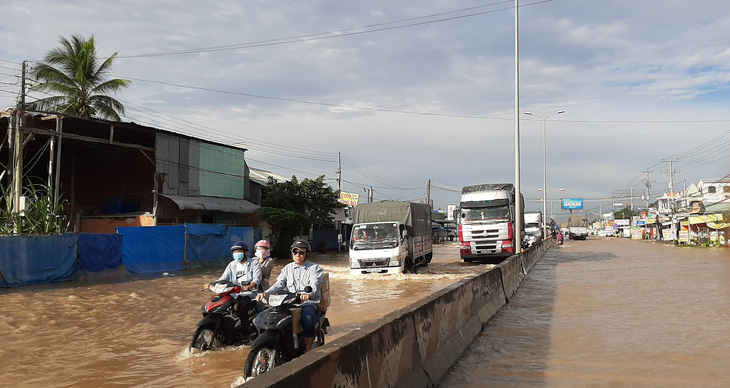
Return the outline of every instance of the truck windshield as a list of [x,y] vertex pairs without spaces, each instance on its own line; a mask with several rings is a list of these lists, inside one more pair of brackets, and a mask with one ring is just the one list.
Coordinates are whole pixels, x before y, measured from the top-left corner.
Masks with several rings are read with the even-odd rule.
[[355,225],[352,235],[351,246],[355,249],[367,249],[390,248],[398,245],[398,223],[380,223],[378,224],[365,224]]
[[462,219],[465,221],[475,221],[497,219],[510,219],[510,211],[509,206],[499,206],[495,207],[470,208],[462,209]]

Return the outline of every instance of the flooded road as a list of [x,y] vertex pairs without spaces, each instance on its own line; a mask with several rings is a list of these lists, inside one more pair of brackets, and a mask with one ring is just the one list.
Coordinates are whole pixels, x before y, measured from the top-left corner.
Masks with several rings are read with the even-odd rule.
[[[224,269],[220,268],[201,271],[187,271],[169,277],[153,276],[129,280],[105,280],[5,289],[0,289],[0,334],[0,385],[16,387],[79,387],[120,386],[150,387],[175,386],[226,387],[242,383],[241,377],[248,346],[240,346],[206,352],[189,352],[188,345],[201,315],[200,308],[212,294],[200,291],[204,283],[217,279]],[[311,259],[330,273],[332,303],[327,314],[332,326],[327,337],[328,342],[447,286],[483,268],[477,265],[460,263],[455,242],[434,246],[435,255],[431,266],[417,275],[379,276],[349,276],[346,255],[321,255]],[[277,274],[288,261],[279,260],[272,275]]]
[[590,236],[587,241],[568,241],[561,247],[553,246],[533,268],[509,303],[489,321],[485,329],[451,370],[440,386],[447,387],[723,387],[730,386],[730,249],[681,248],[649,242]]

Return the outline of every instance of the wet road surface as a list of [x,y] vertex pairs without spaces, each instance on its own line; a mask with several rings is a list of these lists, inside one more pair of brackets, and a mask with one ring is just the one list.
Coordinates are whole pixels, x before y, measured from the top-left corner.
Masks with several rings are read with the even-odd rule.
[[730,248],[682,248],[650,242],[590,236],[587,241],[567,241],[562,247],[553,246],[533,268],[509,303],[489,321],[485,329],[450,371],[441,387],[730,387]]
[[[240,384],[248,346],[236,346],[209,352],[189,352],[188,345],[201,315],[200,308],[212,294],[200,291],[204,283],[217,279],[224,269],[185,271],[165,278],[159,275],[120,280],[115,278],[99,279],[90,282],[69,282],[61,284],[0,289],[0,333],[0,386],[25,387],[76,387],[123,386],[148,387],[172,386],[225,387]],[[479,270],[482,266],[459,263],[457,244],[447,242],[434,247],[434,259],[430,267],[415,275],[381,276],[350,276],[347,266],[347,255],[326,254],[311,258],[330,273],[332,303],[327,313],[332,326],[326,339],[330,341],[443,288]],[[277,274],[288,261],[277,261],[273,276]]]

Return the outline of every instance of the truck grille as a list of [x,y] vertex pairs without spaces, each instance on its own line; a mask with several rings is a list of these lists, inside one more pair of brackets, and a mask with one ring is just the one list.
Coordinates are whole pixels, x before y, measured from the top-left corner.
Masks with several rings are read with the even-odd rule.
[[387,258],[380,258],[376,259],[358,260],[359,263],[361,268],[385,267],[389,265],[389,259]]
[[473,229],[467,232],[465,237],[468,237],[469,240],[477,242],[481,240],[491,240],[498,239],[500,234],[500,229]]

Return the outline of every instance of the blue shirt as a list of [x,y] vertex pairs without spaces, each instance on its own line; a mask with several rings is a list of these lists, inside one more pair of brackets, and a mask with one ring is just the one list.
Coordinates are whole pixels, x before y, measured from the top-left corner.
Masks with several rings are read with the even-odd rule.
[[302,304],[313,304],[318,306],[321,298],[322,271],[321,267],[307,260],[302,265],[298,265],[294,262],[289,263],[284,267],[279,275],[275,284],[265,291],[266,296],[286,289],[289,293],[303,293],[306,286],[312,287],[309,300],[302,302]]
[[[234,283],[241,284],[247,282],[253,282],[260,286],[262,278],[260,263],[258,261],[248,257],[245,261],[239,262],[236,259],[229,263],[221,277],[217,280],[226,280]],[[254,299],[258,288],[253,288],[252,290],[243,292],[238,294],[231,294],[235,297],[240,296],[248,296]]]

